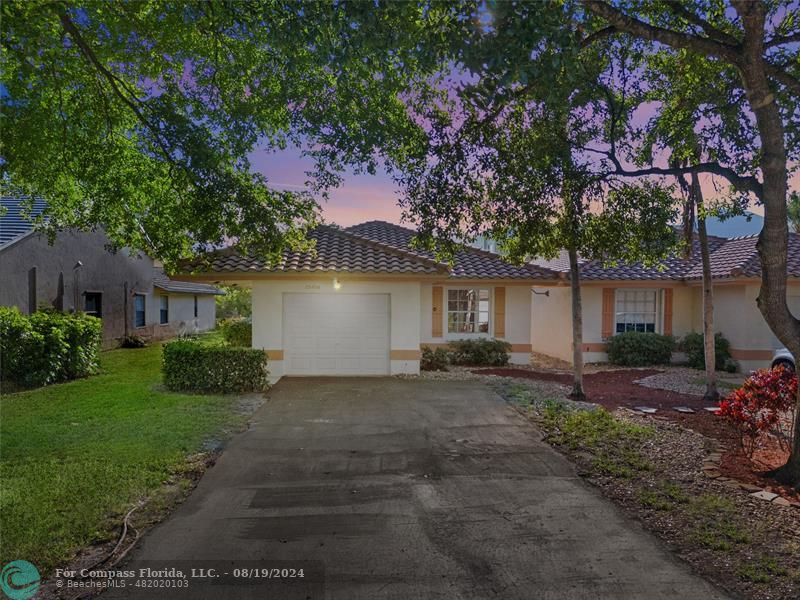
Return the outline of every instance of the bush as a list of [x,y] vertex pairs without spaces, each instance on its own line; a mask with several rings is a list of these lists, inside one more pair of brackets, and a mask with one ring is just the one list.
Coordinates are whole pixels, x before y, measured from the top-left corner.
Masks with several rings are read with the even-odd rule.
[[608,356],[610,363],[627,366],[643,366],[669,363],[675,346],[673,338],[655,333],[635,332],[625,332],[613,336],[608,342]]
[[252,325],[250,319],[236,318],[221,320],[218,325],[225,341],[231,346],[252,347]]
[[422,354],[420,362],[420,369],[423,371],[446,371],[450,360],[448,351],[443,348],[439,348],[433,349],[427,346],[423,346],[422,350]]
[[479,339],[472,340],[458,340],[449,343],[450,353],[450,363],[457,365],[486,366],[504,366],[508,364],[511,345],[507,342],[499,340]]
[[[687,354],[688,364],[693,368],[701,370],[705,370],[704,335],[700,333],[688,333],[681,341],[679,345],[680,349]],[[715,370],[728,370],[732,367],[735,371],[736,365],[731,356],[730,347],[730,342],[720,333],[715,333]]]
[[95,372],[98,366],[102,323],[98,318],[81,313],[69,314],[51,310],[40,310],[29,316],[22,315],[16,307],[7,308],[1,307],[0,312],[0,354],[2,358],[0,372],[2,379],[16,382],[25,386],[39,386],[86,376]]
[[742,448],[747,456],[751,457],[758,446],[763,435],[771,435],[776,438],[783,448],[788,451],[792,419],[784,419],[785,413],[791,413],[795,406],[798,382],[796,374],[782,366],[771,369],[764,369],[754,372],[744,383],[742,387],[736,390],[720,402],[720,415],[733,423],[740,433]]
[[190,340],[178,340],[166,344],[163,349],[163,360],[162,369],[165,385],[168,389],[176,391],[210,392],[223,393],[261,391],[267,387],[267,358],[266,353],[258,349],[212,345]]
[[147,340],[143,337],[136,335],[130,334],[123,337],[120,342],[120,347],[129,349],[142,348],[147,347]]

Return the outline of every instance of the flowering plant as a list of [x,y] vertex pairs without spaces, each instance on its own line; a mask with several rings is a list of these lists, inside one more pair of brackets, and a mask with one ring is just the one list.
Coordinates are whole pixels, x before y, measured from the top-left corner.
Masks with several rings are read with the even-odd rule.
[[788,451],[788,445],[791,438],[791,414],[796,403],[798,381],[795,373],[781,366],[771,369],[763,369],[755,372],[744,382],[743,386],[733,392],[719,403],[719,414],[733,423],[741,433],[742,450],[750,458],[766,434],[777,439],[782,448]]

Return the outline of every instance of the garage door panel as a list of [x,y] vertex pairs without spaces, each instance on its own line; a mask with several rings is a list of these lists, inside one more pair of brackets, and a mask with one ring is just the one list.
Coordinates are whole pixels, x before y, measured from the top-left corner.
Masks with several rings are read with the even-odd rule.
[[389,294],[284,294],[284,350],[287,375],[380,375],[390,373],[389,353],[390,343],[389,320]]

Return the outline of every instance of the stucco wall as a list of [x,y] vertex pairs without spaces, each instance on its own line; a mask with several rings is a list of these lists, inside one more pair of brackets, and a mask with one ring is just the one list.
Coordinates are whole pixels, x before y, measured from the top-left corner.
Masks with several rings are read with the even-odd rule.
[[[258,281],[252,283],[253,346],[268,351],[274,356],[281,356],[284,347],[283,316],[284,293],[300,293],[329,294],[338,292],[332,287],[332,278],[327,277],[318,279]],[[349,294],[372,293],[390,294],[390,350],[395,351],[403,350],[418,353],[420,345],[419,330],[420,298],[420,283],[413,281],[388,282],[384,281],[349,281],[343,277],[340,292]],[[418,359],[390,360],[391,374],[420,372]],[[274,381],[284,374],[283,360],[271,358],[269,362],[270,376]]]
[[[151,291],[145,294],[145,317],[146,325],[142,327],[133,327],[133,301],[131,300],[129,308],[131,323],[131,333],[157,339],[163,339],[185,334],[207,331],[215,327],[216,306],[214,296],[206,294],[198,295],[198,317],[194,319],[194,294],[178,294],[164,291],[157,288],[151,288]],[[169,297],[169,322],[165,325],[160,324],[160,298],[163,294]]]
[[[554,287],[549,289],[549,296],[541,295],[533,295],[532,302],[532,316],[531,337],[533,351],[566,361],[571,362],[572,349],[571,290],[566,287]],[[593,314],[594,304],[584,298],[584,330],[590,329],[586,322],[595,318]]]
[[[59,279],[63,282],[61,309],[70,311],[77,309],[84,310],[84,292],[102,292],[102,314],[104,347],[112,347],[125,333],[125,289],[128,284],[128,332],[157,338],[172,337],[193,313],[193,295],[179,294],[170,299],[170,326],[160,326],[157,295],[161,292],[152,286],[154,269],[152,259],[144,255],[131,253],[124,249],[112,254],[106,248],[108,240],[102,232],[63,231],[58,234],[52,246],[44,235],[34,234],[21,239],[0,251],[0,306],[17,306],[25,314],[38,307],[58,307]],[[215,318],[215,301],[212,295],[199,295],[197,330],[213,329]],[[146,328],[135,329],[133,325],[133,293],[143,293],[146,299]],[[29,301],[29,271],[36,267],[36,307],[31,307]],[[79,269],[73,269],[79,261],[83,264]]]
[[[444,344],[452,340],[463,338],[489,338],[496,337],[494,326],[494,285],[475,283],[451,283],[434,285],[443,287],[444,310],[441,316],[443,336],[434,338],[432,334],[432,291],[434,283],[423,283],[420,288],[420,304],[419,335],[422,343],[431,345]],[[490,332],[483,334],[447,334],[446,313],[447,289],[474,288],[487,288],[491,290],[490,301]],[[503,339],[515,346],[516,351],[512,351],[510,361],[515,364],[530,364],[531,328],[531,288],[526,285],[502,285],[505,289],[505,335]]]

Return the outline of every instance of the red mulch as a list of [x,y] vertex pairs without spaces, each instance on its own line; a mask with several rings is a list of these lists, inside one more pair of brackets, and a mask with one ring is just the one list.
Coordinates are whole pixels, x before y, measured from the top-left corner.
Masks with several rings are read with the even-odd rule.
[[[800,499],[800,493],[781,485],[765,476],[766,472],[783,464],[788,456],[776,446],[765,448],[759,451],[752,462],[740,452],[738,434],[729,424],[703,408],[711,405],[698,396],[645,387],[633,382],[662,371],[641,369],[603,371],[584,375],[584,389],[588,402],[596,403],[610,410],[622,407],[648,406],[659,409],[657,415],[668,419],[723,443],[730,450],[722,456],[720,468],[722,475],[744,482],[767,488],[788,498]],[[473,369],[474,373],[556,382],[571,386],[572,374],[559,373],[510,368],[489,368],[485,369]],[[677,406],[689,406],[697,412],[693,414],[680,413],[672,409]]]

